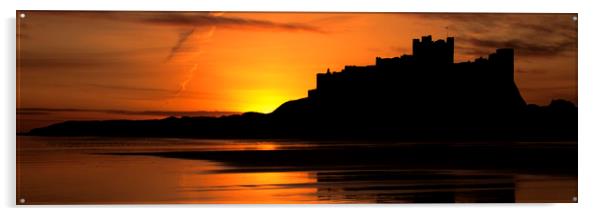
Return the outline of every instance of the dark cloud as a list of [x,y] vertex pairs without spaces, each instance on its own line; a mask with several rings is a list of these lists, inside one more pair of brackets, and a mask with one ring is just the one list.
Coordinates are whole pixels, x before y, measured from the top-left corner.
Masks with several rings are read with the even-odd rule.
[[577,14],[514,14],[492,13],[479,14],[433,13],[427,13],[417,15],[424,20],[441,22],[441,25],[445,25],[457,39],[457,47],[466,49],[457,49],[465,54],[474,55],[484,55],[497,48],[515,48],[517,55],[527,57],[547,57],[560,55],[577,50],[577,24],[571,18]]
[[240,29],[263,29],[285,31],[302,31],[318,33],[325,33],[325,31],[317,27],[305,24],[297,23],[280,23],[264,20],[237,18],[239,17],[215,16],[209,13],[162,13],[147,16],[137,20],[149,24],[158,25],[179,26],[192,29],[180,33],[178,40],[171,50],[166,59],[167,62],[176,54],[182,51],[183,45],[195,31],[196,27],[203,27],[207,26],[212,27],[235,28]]
[[570,40],[565,40],[557,42],[540,43],[540,42],[527,39],[511,39],[507,40],[487,39],[474,38],[459,38],[459,42],[467,43],[475,47],[472,51],[468,51],[469,53],[480,54],[487,52],[484,50],[494,50],[497,48],[514,48],[517,54],[526,57],[538,57],[553,56],[561,54],[567,51],[576,50],[576,41]]
[[[199,12],[137,12],[98,11],[22,11],[32,14],[32,16],[38,16],[42,15],[85,18],[109,20],[119,22],[128,22],[152,25],[177,27],[186,29],[180,33],[178,39],[169,51],[165,61],[171,60],[178,53],[189,50],[190,47],[183,46],[196,31],[196,29],[205,27],[212,28],[218,27],[220,28],[243,29],[259,29],[281,31],[300,31],[316,33],[326,33],[326,31],[316,26],[302,23],[280,22],[275,22],[266,20],[241,18],[228,16],[223,13]],[[345,19],[342,17],[336,17],[335,19]]]
[[107,11],[30,11],[39,15],[62,16],[75,16],[87,18],[101,19],[117,21],[136,22],[157,25],[164,25],[186,27],[196,27],[213,26],[231,28],[250,28],[267,29],[289,31],[303,31],[319,33],[325,33],[327,32],[317,26],[301,23],[278,22],[256,19],[248,19],[244,18],[227,16],[227,12],[218,16],[209,12],[159,12]]
[[235,17],[221,16],[213,16],[209,14],[201,13],[164,13],[146,17],[139,21],[152,24],[189,27],[202,26],[212,26],[232,28],[255,28],[268,29],[292,31],[304,31],[320,33],[325,33],[325,31],[315,26],[299,23],[281,23],[264,20],[251,19],[247,19]]

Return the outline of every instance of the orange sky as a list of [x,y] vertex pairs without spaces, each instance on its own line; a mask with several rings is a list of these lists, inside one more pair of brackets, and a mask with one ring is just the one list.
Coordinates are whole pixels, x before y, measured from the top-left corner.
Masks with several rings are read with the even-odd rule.
[[560,98],[577,102],[577,23],[572,20],[573,14],[410,14],[388,13],[228,13],[186,12],[65,12],[21,11],[26,17],[17,19],[18,108],[36,108],[18,114],[18,118],[34,120],[45,119],[49,121],[67,118],[79,118],[67,109],[75,109],[90,116],[117,113],[108,111],[128,111],[119,114],[121,118],[149,118],[163,115],[128,115],[132,113],[147,111],[195,111],[270,112],[286,101],[305,97],[309,89],[315,88],[315,74],[329,69],[337,71],[348,65],[373,65],[375,56],[390,57],[411,53],[411,39],[430,34],[436,39],[452,36],[456,37],[456,62],[469,60],[486,55],[499,47],[512,47],[516,49],[516,81],[526,102],[545,105],[552,99]]

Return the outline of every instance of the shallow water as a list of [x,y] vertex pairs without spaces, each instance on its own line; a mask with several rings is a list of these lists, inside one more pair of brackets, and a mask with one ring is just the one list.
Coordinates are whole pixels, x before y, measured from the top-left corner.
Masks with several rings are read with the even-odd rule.
[[[429,145],[428,143],[404,143],[372,144],[365,142],[322,142],[300,141],[222,140],[139,138],[78,138],[17,136],[17,202],[23,200],[25,204],[75,204],[142,203],[398,203],[483,202],[573,202],[577,194],[577,172],[565,172],[500,169],[494,167],[464,168],[439,166],[384,166],[372,164],[340,163],[325,165],[314,162],[301,166],[276,160],[263,163],[242,163],[235,158],[213,157],[219,159],[185,158],[152,154],[166,152],[196,152],[211,156],[212,152],[305,150],[306,154],[326,149],[376,148],[380,145],[395,145],[404,150],[404,146]],[[576,143],[512,143],[517,146],[534,146],[547,149],[571,145],[576,147]],[[454,143],[451,148],[463,145]]]

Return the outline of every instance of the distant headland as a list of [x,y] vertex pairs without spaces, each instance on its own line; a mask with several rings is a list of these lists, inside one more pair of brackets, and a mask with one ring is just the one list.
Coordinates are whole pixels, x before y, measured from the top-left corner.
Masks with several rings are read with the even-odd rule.
[[433,41],[431,35],[413,40],[412,54],[391,58],[376,57],[375,65],[361,66],[347,66],[339,72],[329,71],[317,74],[317,88],[308,91],[308,97],[286,102],[270,114],[250,113],[217,117],[174,117],[158,120],[69,121],[31,130],[27,135],[46,136],[110,136],[165,137],[231,138],[249,138],[384,139],[507,140],[560,139],[577,140],[577,107],[569,101],[555,99],[547,106],[539,106],[526,103],[514,81],[514,50],[510,48],[500,48],[486,58],[480,58],[468,62],[454,63],[454,37]]

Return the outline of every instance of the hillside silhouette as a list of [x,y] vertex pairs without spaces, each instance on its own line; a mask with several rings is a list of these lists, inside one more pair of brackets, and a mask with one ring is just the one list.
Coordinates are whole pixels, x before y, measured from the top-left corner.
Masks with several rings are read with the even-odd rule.
[[366,66],[347,66],[339,72],[329,71],[317,74],[316,88],[308,91],[308,97],[286,102],[270,114],[250,113],[218,117],[174,117],[158,120],[69,121],[31,130],[27,135],[48,136],[116,136],[226,138],[295,138],[318,139],[385,139],[506,140],[577,139],[577,108],[570,101],[554,100],[547,106],[527,105],[514,81],[514,51],[511,47],[498,49],[487,57],[459,63],[454,63],[454,37],[433,41],[431,35],[413,40],[412,54],[391,58],[376,57],[375,64]]

